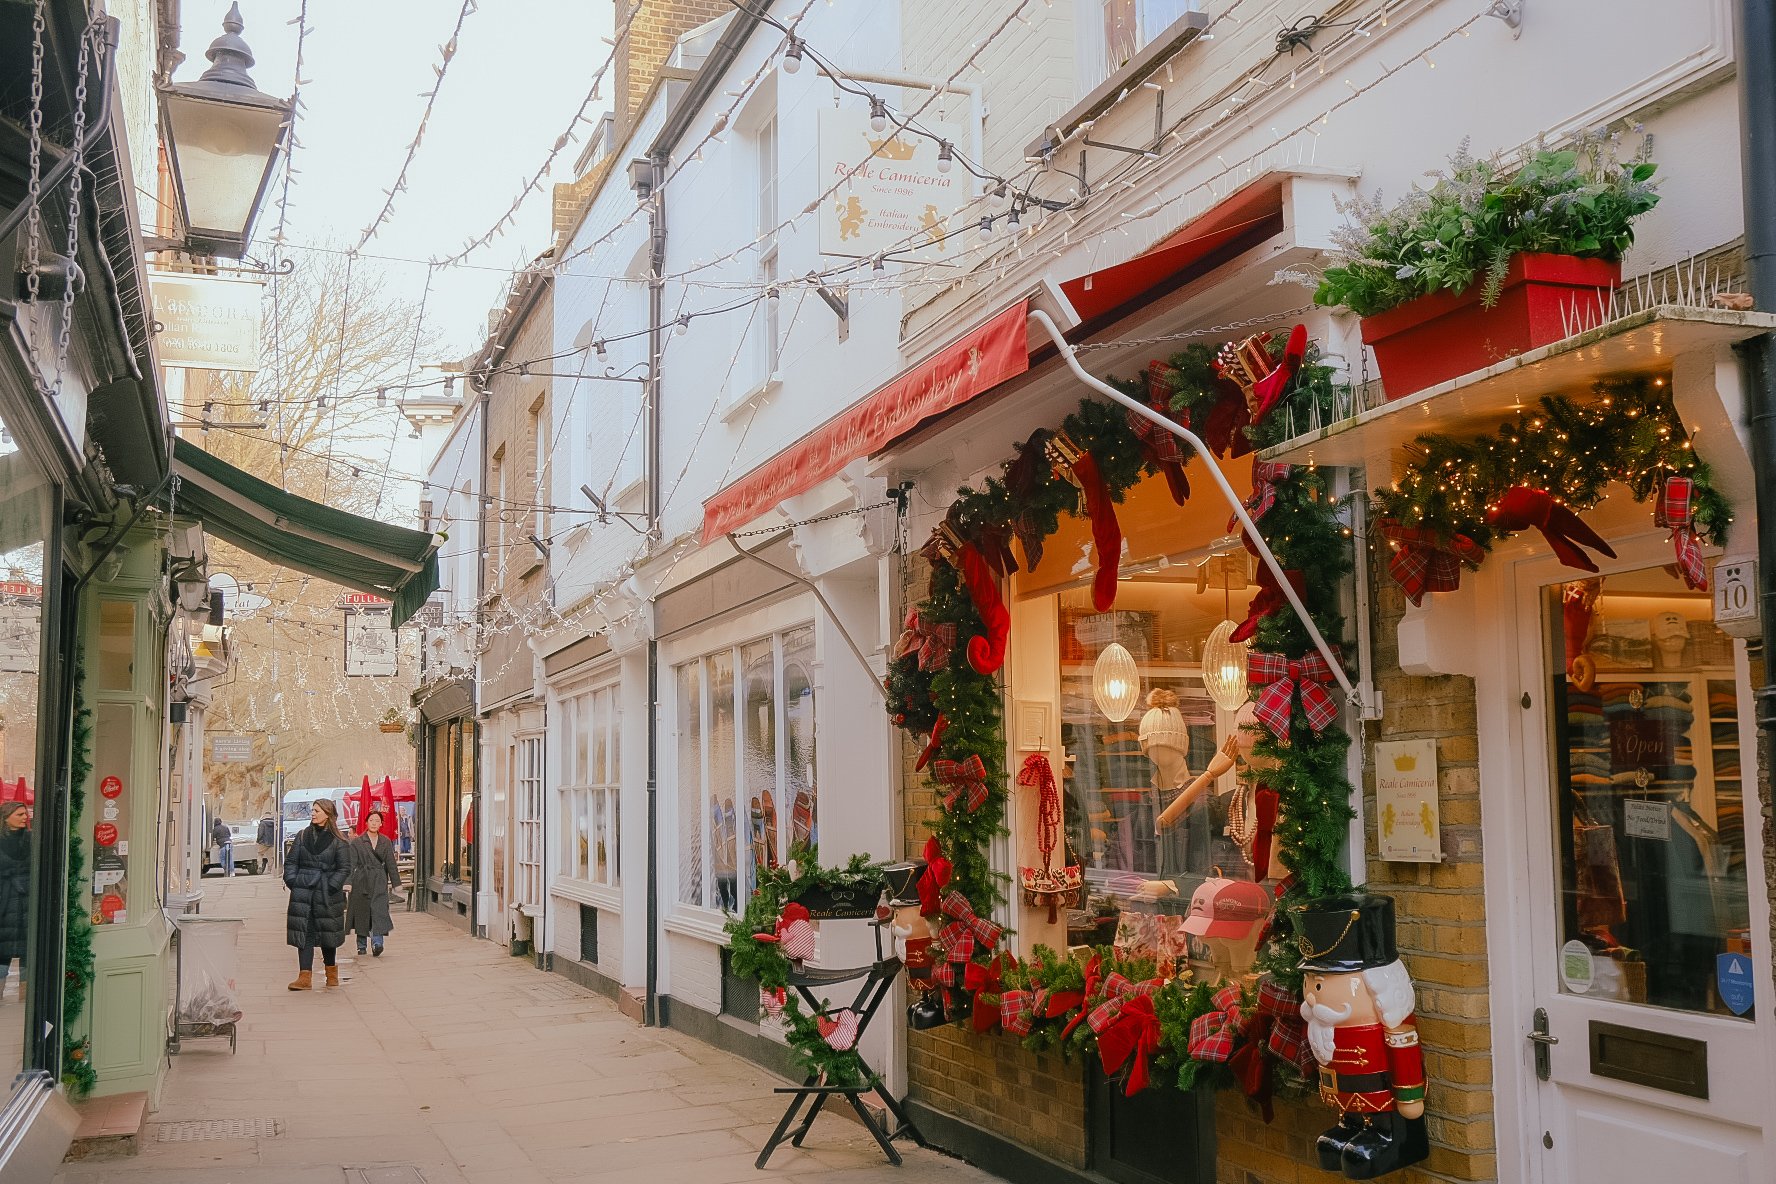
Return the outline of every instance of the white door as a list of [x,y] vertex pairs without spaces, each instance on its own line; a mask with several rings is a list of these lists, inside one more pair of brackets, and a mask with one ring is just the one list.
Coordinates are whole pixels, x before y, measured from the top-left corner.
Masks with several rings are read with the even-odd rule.
[[544,871],[543,818],[544,745],[542,736],[520,737],[515,748],[515,877],[513,903],[531,917],[540,916],[542,908]]
[[1543,1184],[1623,1184],[1658,1181],[1763,1184],[1776,1176],[1768,1138],[1776,1117],[1770,1091],[1770,955],[1758,829],[1755,735],[1746,649],[1713,627],[1708,594],[1689,591],[1667,566],[1669,543],[1666,550],[1624,547],[1625,563],[1594,581],[1547,561],[1521,564],[1516,588],[1522,718],[1523,821],[1528,948],[1523,962],[1534,983],[1521,995],[1520,1046],[1498,1050],[1500,1071],[1519,1065],[1529,1160]]

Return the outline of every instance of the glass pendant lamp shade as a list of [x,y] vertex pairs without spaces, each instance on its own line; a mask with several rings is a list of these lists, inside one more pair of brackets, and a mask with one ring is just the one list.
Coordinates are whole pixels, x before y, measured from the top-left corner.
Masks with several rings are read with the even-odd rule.
[[1134,710],[1139,698],[1139,672],[1131,653],[1117,641],[1111,641],[1099,654],[1094,664],[1092,679],[1093,698],[1100,711],[1112,722],[1121,722],[1127,719]]
[[1248,699],[1247,668],[1247,647],[1245,643],[1231,641],[1231,635],[1237,627],[1235,622],[1225,619],[1210,634],[1204,645],[1202,664],[1202,677],[1206,690],[1220,708],[1230,711],[1237,710]]

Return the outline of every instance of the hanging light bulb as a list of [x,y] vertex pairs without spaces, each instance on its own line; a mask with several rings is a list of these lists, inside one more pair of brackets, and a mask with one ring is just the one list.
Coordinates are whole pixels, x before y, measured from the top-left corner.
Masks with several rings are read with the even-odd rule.
[[979,238],[984,242],[990,240],[993,235],[993,219],[988,216],[983,216],[980,221],[979,226]]
[[870,108],[869,125],[871,130],[879,134],[886,131],[888,124],[888,117],[885,103],[880,97],[872,96],[870,102]]
[[793,75],[798,73],[802,63],[803,53],[803,43],[799,38],[791,37],[784,51],[782,63],[782,69],[785,74]]
[[949,141],[940,141],[937,159],[938,172],[946,174],[950,172],[953,164],[953,149]]
[[1099,654],[1093,666],[1092,687],[1094,702],[1105,717],[1114,722],[1122,722],[1130,716],[1138,702],[1140,681],[1138,668],[1130,652],[1117,641],[1112,640]]
[[1246,702],[1248,697],[1247,674],[1247,647],[1245,643],[1232,641],[1231,636],[1237,627],[1233,620],[1223,620],[1210,634],[1204,645],[1202,663],[1202,678],[1206,691],[1221,709],[1235,711]]
[[996,209],[1003,208],[1008,199],[1008,190],[1005,182],[1001,182],[988,191],[988,201],[991,208]]

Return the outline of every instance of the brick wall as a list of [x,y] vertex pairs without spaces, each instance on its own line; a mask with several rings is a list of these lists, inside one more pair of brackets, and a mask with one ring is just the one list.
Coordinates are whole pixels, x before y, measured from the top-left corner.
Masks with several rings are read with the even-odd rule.
[[999,1035],[981,1036],[948,1026],[930,1031],[908,1031],[908,1098],[1075,1168],[1085,1168],[1088,1132],[1083,1063],[1063,1061],[1059,1056],[1028,1053],[1016,1040]]
[[[1436,865],[1387,863],[1373,857],[1377,844],[1372,771],[1363,785],[1363,812],[1369,852],[1368,887],[1395,897],[1398,948],[1417,986],[1417,1015],[1429,1082],[1426,1111],[1432,1153],[1426,1163],[1388,1178],[1403,1184],[1497,1179],[1496,1146],[1492,1114],[1492,1082],[1478,773],[1478,743],[1473,681],[1465,677],[1414,677],[1398,671],[1397,626],[1405,610],[1404,598],[1386,573],[1384,555],[1372,562],[1375,661],[1385,714],[1369,740],[1437,739],[1444,861]],[[1226,1095],[1218,1100],[1218,1184],[1303,1184],[1340,1179],[1311,1168],[1314,1136],[1331,1124],[1334,1114],[1311,1097],[1279,1104],[1275,1123],[1268,1126],[1248,1114],[1241,1099]]]
[[[615,64],[615,100],[617,104],[619,139],[626,130],[659,67],[664,64],[683,33],[718,17],[733,13],[735,8],[725,0],[645,0],[629,28],[627,39],[621,42]],[[618,30],[633,0],[615,0],[614,7]]]

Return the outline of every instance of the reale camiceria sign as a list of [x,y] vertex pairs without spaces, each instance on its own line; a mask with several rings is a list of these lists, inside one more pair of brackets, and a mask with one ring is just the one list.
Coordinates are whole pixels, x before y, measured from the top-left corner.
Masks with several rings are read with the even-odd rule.
[[[940,141],[919,134],[872,131],[866,109],[849,107],[819,111],[819,143],[820,191],[839,186],[820,206],[820,252],[829,255],[868,257],[880,254],[938,257],[959,253],[964,240],[950,241],[953,215],[974,196],[969,172],[956,162],[946,172],[939,167]],[[962,126],[920,117],[919,127],[967,152],[973,143]]]

